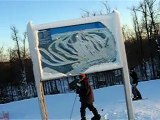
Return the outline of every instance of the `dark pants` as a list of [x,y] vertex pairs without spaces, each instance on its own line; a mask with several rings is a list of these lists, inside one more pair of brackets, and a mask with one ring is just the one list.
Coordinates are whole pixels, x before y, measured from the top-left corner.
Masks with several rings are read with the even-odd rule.
[[92,105],[94,104],[81,103],[80,114],[81,112],[81,117],[82,119],[85,118],[86,114],[86,108],[87,108],[91,111],[93,111],[91,112],[95,115],[93,116],[98,116],[99,115],[97,109]]
[[141,94],[137,88],[137,85],[135,84],[133,85],[132,86],[132,90],[133,98],[136,99],[142,99],[142,98]]

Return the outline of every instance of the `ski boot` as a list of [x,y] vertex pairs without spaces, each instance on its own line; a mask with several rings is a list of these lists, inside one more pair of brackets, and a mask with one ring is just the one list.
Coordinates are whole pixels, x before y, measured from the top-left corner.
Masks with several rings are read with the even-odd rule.
[[91,118],[91,120],[100,120],[101,116],[99,114]]
[[82,117],[81,120],[87,120],[86,117]]

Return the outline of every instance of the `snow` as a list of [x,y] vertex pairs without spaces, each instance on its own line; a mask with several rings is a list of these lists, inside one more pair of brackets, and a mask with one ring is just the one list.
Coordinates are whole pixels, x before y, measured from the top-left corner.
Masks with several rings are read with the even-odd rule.
[[[106,114],[107,117],[111,120],[127,120],[127,112],[125,100],[124,95],[124,89],[123,85],[116,85],[114,86],[106,87],[94,90],[95,97],[95,101],[94,104],[101,114]],[[151,81],[140,82],[138,87],[141,93],[143,98],[148,98],[143,100],[133,101],[133,105],[135,114],[135,120],[159,120],[160,116],[160,93],[159,95],[160,87],[160,80],[149,80]],[[80,105],[79,98],[74,92],[72,93],[50,95],[46,96],[46,103],[47,103],[49,119],[52,120],[70,120],[70,117],[72,117],[72,120],[80,120],[80,115],[79,111]],[[9,112],[10,119],[12,120],[16,120],[21,119],[26,120],[37,119],[35,120],[41,119],[38,100],[37,98],[31,98],[33,99],[29,99],[5,104],[0,104],[0,113],[5,112]],[[92,113],[87,109],[86,114],[87,112],[87,118],[88,118],[92,117]],[[73,104],[76,97],[76,100],[74,106],[74,108]],[[73,112],[71,116],[71,114],[72,108],[73,106]]]

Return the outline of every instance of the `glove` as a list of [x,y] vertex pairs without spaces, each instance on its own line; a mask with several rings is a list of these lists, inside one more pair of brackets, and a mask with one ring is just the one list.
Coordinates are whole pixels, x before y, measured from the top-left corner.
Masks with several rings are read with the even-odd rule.
[[79,83],[75,84],[78,86],[76,87],[81,87],[81,84]]

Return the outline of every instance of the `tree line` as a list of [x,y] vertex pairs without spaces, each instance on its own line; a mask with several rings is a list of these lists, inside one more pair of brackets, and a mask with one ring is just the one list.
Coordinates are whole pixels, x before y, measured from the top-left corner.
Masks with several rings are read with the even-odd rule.
[[[157,77],[159,73],[159,66],[160,54],[159,50],[160,36],[160,19],[159,21],[160,13],[160,1],[159,3],[155,0],[143,0],[142,2],[141,0],[138,6],[133,6],[130,10],[132,14],[133,28],[135,29],[133,31],[125,32],[129,30],[124,27],[123,29],[124,31],[124,37],[126,46],[127,56],[129,63],[129,67],[134,67],[135,65],[139,66],[139,70],[143,78],[148,79],[149,76],[148,75],[147,71],[150,71],[151,76],[150,79],[153,79]],[[132,49],[129,49],[129,47],[132,47]],[[138,59],[136,59],[132,58],[134,57]],[[149,68],[147,68],[148,66],[149,64]]]
[[[133,7],[129,9],[131,13],[133,25],[133,30],[126,25],[125,24],[122,28],[126,50],[128,65],[129,69],[134,68],[137,72],[140,80],[145,80],[156,79],[160,77],[160,19],[159,21],[160,15],[160,3],[158,4],[157,0],[144,0],[140,1],[138,5]],[[0,80],[1,84],[0,85],[0,103],[4,103],[12,101],[35,97],[37,96],[33,72],[33,67],[27,45],[27,36],[26,32],[23,33],[21,38],[19,31],[15,26],[11,26],[11,38],[15,43],[15,48],[9,48],[6,51],[2,45],[0,48],[0,76],[1,76]],[[114,85],[119,84],[123,84],[123,81],[121,69],[117,69],[119,70],[105,71],[97,73],[93,73],[88,75],[92,83],[92,87],[96,89],[101,87]],[[61,93],[72,92],[69,87],[69,83],[76,79],[76,75],[72,77],[57,79],[43,82],[44,90],[45,94],[56,94]],[[83,14],[81,17],[87,17],[111,13],[111,9],[107,1],[102,3],[106,10],[104,14],[101,10],[96,12],[91,12],[86,10],[82,10]]]

